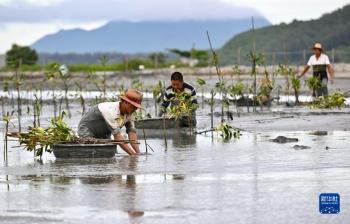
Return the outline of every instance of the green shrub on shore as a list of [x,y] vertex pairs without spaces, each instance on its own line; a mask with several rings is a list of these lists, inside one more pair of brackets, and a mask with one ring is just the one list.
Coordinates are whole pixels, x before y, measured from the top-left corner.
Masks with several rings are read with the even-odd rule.
[[[110,71],[135,71],[139,70],[141,64],[146,69],[152,69],[156,68],[154,63],[148,60],[136,59],[131,59],[130,61],[126,61],[123,63],[113,63],[104,65],[98,64],[74,64],[68,65],[69,71],[74,72],[89,72],[93,71],[97,72],[99,71],[103,72]],[[45,71],[49,69],[53,63],[50,63],[46,65],[33,64],[35,65],[22,65],[20,69],[21,72],[34,72]],[[189,66],[184,64],[179,61],[170,61],[165,63],[157,65],[157,68],[168,68],[174,65],[176,68],[187,67]],[[9,72],[13,71],[13,68],[9,66],[6,66],[2,68],[1,67],[0,72]]]

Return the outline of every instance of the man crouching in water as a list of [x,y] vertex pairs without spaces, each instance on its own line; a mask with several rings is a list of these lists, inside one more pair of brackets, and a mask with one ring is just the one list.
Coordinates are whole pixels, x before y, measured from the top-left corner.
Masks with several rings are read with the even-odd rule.
[[115,140],[121,141],[125,140],[121,132],[121,128],[125,125],[128,137],[131,142],[130,145],[126,143],[120,143],[119,146],[130,155],[135,155],[140,153],[139,146],[137,143],[137,135],[132,114],[139,108],[141,108],[142,97],[142,93],[133,89],[128,89],[124,95],[120,97],[121,101],[117,102],[107,102],[101,103],[89,109],[87,113],[82,118],[78,126],[78,133],[79,137],[90,137],[95,138],[110,139],[111,135],[113,135]]

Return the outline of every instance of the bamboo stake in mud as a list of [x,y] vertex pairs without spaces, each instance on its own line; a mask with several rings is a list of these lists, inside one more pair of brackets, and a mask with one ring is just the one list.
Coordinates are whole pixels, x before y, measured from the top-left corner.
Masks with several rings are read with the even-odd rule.
[[221,95],[222,93],[221,99],[222,97],[221,102],[221,122],[222,124],[225,120],[224,119],[225,109],[224,111],[225,107],[224,109],[225,105],[226,97],[222,91]]
[[18,123],[18,130],[20,133],[21,129],[21,119],[22,113],[21,102],[20,89],[21,81],[18,73],[21,67],[22,61],[23,60],[19,59],[19,63],[17,67],[16,65],[15,72],[15,83],[17,94],[17,105]]
[[64,98],[65,97],[61,97],[60,99],[59,106],[59,114],[61,114],[62,110],[62,105]]
[[7,133],[8,134],[9,125],[11,118],[11,116],[8,111],[4,117],[3,116],[3,120],[5,123],[5,131],[4,135],[5,133],[4,140],[4,161],[7,166],[8,160],[8,137]]
[[222,100],[221,98],[222,103],[221,107],[221,123],[225,122],[224,121],[224,104],[223,100],[224,102],[223,96],[224,98],[223,92],[223,88],[224,82],[221,71],[219,64],[219,61],[217,55],[212,46],[211,41],[208,30],[207,32],[207,36],[210,47],[211,53],[212,51],[213,58],[213,62],[215,66],[217,74],[219,80],[220,88],[220,93]]
[[55,92],[53,89],[53,96],[52,100],[53,104],[53,111],[54,117],[56,120],[57,116],[57,102],[55,94]]
[[36,113],[36,103],[34,100],[33,105],[33,126],[34,128],[37,127],[36,120],[37,122]]
[[[144,140],[146,151],[146,156],[148,153],[148,146],[146,137],[145,128],[144,127],[142,128]],[[140,110],[142,110],[141,108]]]
[[34,105],[34,120],[36,117],[36,121],[35,121],[38,127],[40,127],[40,119],[42,108],[42,99],[39,99],[36,94],[34,94],[35,98]]
[[54,117],[56,120],[57,116],[57,100],[55,92],[55,84],[56,86],[55,76],[54,75],[52,80],[53,82],[52,91],[52,95],[53,109]]
[[213,62],[215,66],[219,81],[220,83],[222,80],[222,76],[221,69],[220,69],[217,55],[212,46],[211,40],[210,37],[208,30],[207,33],[206,31],[207,35],[207,36],[210,47],[211,53],[212,51],[213,58]]
[[239,108],[237,96],[235,94],[234,99],[236,103],[235,107],[236,105],[236,111],[238,119],[240,117],[240,113]]
[[255,33],[254,17],[252,17],[252,52],[253,57],[252,58],[252,75],[254,76],[253,91],[253,112],[256,112],[256,103],[257,85],[256,68],[256,56],[255,58],[256,50]]
[[13,97],[13,93],[11,90],[10,94],[11,92],[11,105],[13,111],[15,107],[14,95]]
[[155,116],[159,115],[158,114],[157,101],[158,100],[154,97],[153,96],[155,108]]
[[64,86],[65,96],[64,96],[66,108],[68,115],[69,118],[71,118],[71,114],[70,109],[68,95],[68,86],[67,81],[68,80],[64,79]]
[[[167,136],[166,125],[165,121],[166,123],[166,115],[164,110],[163,113],[163,131],[165,146],[165,151],[167,151]],[[163,89],[161,97],[163,98],[166,90],[165,89],[165,84],[163,81]],[[163,109],[162,107],[161,110]]]
[[165,151],[167,151],[167,136],[166,125],[165,121],[166,123],[165,118],[166,120],[165,113],[164,111],[163,116],[163,132],[165,144]]
[[213,120],[214,112],[214,92],[215,91],[211,90],[211,99],[210,103],[211,113],[211,129],[215,128],[214,127],[214,120],[213,122],[214,118]]

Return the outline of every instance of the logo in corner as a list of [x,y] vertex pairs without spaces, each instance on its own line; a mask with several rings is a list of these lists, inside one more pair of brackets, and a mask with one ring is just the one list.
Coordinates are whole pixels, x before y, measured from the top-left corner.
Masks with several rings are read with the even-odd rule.
[[319,197],[319,212],[322,214],[338,214],[340,211],[340,197],[338,193],[321,193]]

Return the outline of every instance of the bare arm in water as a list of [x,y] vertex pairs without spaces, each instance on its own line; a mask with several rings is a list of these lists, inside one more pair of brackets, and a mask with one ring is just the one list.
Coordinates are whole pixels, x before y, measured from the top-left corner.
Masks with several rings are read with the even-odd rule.
[[[129,144],[125,143],[120,143],[119,146],[126,152],[130,155],[135,155],[138,153],[132,148],[134,147],[130,147]],[[125,139],[121,133],[121,132],[116,133],[118,134],[114,134],[114,139],[120,141],[124,141]]]
[[139,146],[139,144],[137,144],[138,141],[136,132],[131,131],[128,133],[128,137],[130,141],[131,139],[131,143],[130,144],[133,149],[137,154],[140,153]]

